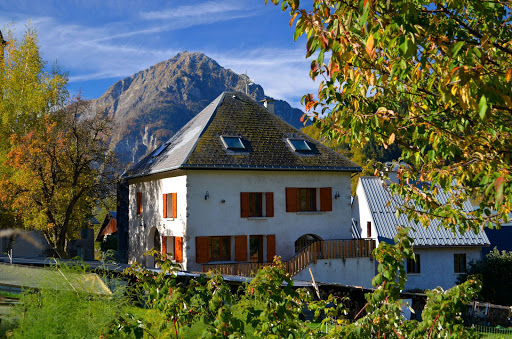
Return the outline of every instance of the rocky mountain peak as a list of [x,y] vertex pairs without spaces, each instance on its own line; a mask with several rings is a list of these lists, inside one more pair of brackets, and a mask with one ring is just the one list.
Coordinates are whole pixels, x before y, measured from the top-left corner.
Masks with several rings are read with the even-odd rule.
[[[100,98],[91,100],[92,109],[104,111],[107,115],[113,118],[116,128],[112,141],[112,146],[123,163],[135,162],[169,138],[222,92],[227,91],[236,91],[245,92],[247,76],[238,74],[221,66],[214,60],[199,52],[181,52],[170,59],[159,63],[113,84]],[[304,112],[291,108],[286,102],[277,100],[275,105],[277,114],[296,127],[302,126],[299,120]],[[263,88],[256,84],[248,85],[248,95],[256,101],[263,100],[265,96]]]

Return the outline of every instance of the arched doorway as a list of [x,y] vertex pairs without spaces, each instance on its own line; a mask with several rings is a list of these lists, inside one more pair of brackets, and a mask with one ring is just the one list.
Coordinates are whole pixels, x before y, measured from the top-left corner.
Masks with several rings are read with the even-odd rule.
[[[146,250],[150,250],[154,248],[156,250],[160,252],[161,252],[161,237],[156,227],[152,227],[149,233],[148,238],[147,245],[148,245]],[[155,267],[155,263],[154,256],[150,255],[146,256],[146,267],[151,267],[151,268]]]
[[322,239],[316,235],[312,234],[305,234],[298,238],[295,242],[295,253],[299,252],[300,251],[311,244],[312,243],[317,241],[321,241]]

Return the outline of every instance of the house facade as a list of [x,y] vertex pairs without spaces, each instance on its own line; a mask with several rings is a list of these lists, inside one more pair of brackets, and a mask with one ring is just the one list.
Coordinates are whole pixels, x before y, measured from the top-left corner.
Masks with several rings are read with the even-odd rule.
[[[413,237],[413,244],[416,260],[410,260],[405,263],[407,274],[406,290],[422,289],[432,289],[438,286],[447,289],[455,286],[458,275],[466,271],[467,264],[471,261],[480,259],[482,248],[489,245],[489,240],[483,230],[476,235],[472,230],[462,234],[458,232],[454,233],[443,228],[438,228],[439,220],[432,220],[431,225],[427,228],[409,221],[405,215],[401,215],[398,219],[395,212],[402,204],[401,198],[391,194],[385,182],[377,177],[360,177],[357,186],[352,208],[354,224],[361,237],[376,239],[377,247],[380,242],[393,243],[393,239],[396,234],[396,227],[401,226],[410,228],[409,236]],[[437,197],[441,202],[447,201],[448,197],[445,193],[440,192]],[[463,209],[470,211],[472,207],[468,200]],[[389,178],[394,176],[390,173]]]
[[164,144],[128,171],[124,176],[128,183],[129,197],[128,262],[138,261],[150,266],[154,265],[153,257],[143,255],[147,250],[154,248],[165,253],[189,271],[202,271],[205,265],[215,264],[258,263],[270,262],[276,254],[285,262],[317,240],[352,239],[350,182],[351,174],[360,171],[360,167],[297,130],[242,93],[223,93]]

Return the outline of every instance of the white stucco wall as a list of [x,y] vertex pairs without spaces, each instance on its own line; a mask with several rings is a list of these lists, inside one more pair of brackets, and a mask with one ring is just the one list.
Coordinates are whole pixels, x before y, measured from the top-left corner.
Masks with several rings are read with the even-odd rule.
[[316,264],[311,264],[292,278],[295,280],[300,280],[311,281],[311,276],[309,270],[310,267],[316,282],[329,283],[334,283],[346,285],[360,286],[366,288],[372,288],[372,280],[375,275],[375,268],[376,260],[368,258],[347,258],[344,262],[342,259],[330,260],[318,260]]
[[[146,264],[146,259],[143,254],[148,250],[153,247],[153,234],[152,230],[155,226],[161,236],[183,236],[185,232],[187,217],[187,177],[183,172],[179,172],[172,176],[168,177],[158,176],[150,178],[144,178],[131,181],[129,187],[129,245],[128,256],[129,263],[136,261]],[[163,194],[177,193],[177,218],[163,218]],[[137,192],[142,192],[142,214],[137,216],[136,196]],[[171,211],[167,212],[172,215]]]
[[472,247],[446,248],[439,247],[435,248],[414,248],[415,253],[420,255],[420,274],[408,274],[408,279],[405,286],[405,290],[420,289],[432,289],[439,286],[444,289],[448,289],[452,287],[456,284],[456,280],[459,274],[454,273],[454,254],[466,253],[466,265],[472,260],[476,260],[480,259],[481,247]]
[[[357,221],[361,237],[364,238],[371,238],[376,240],[378,246],[377,233],[373,219],[371,214],[366,196],[363,187],[359,180],[356,189],[356,195],[355,195],[352,207],[352,217]],[[367,230],[367,222],[371,222],[372,232],[370,237],[368,237]]]
[[[188,172],[188,224],[184,246],[186,247],[187,269],[198,269],[202,266],[195,264],[195,236],[269,235],[276,234],[276,254],[286,261],[295,253],[294,243],[303,234],[315,234],[324,240],[331,239],[351,239],[351,218],[350,173],[336,172],[272,171],[216,170],[197,170]],[[307,187],[311,188],[332,187],[332,212],[298,213],[286,212],[286,187]],[[240,192],[274,192],[274,217],[257,219],[240,217]],[[207,190],[210,197],[207,201],[204,197]],[[334,199],[336,192],[340,193],[340,198]]]

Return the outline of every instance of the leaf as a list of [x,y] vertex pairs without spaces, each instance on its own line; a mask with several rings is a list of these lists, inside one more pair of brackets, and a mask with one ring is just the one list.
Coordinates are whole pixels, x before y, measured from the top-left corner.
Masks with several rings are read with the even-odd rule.
[[479,102],[478,107],[480,119],[482,120],[485,118],[485,114],[487,109],[487,103],[486,99],[484,95],[483,94]]
[[456,43],[452,49],[453,56],[456,56],[464,44],[464,41],[460,41]]
[[369,37],[366,44],[366,52],[371,56],[373,51],[374,43],[374,41],[373,32]]
[[505,77],[507,82],[510,82],[512,79],[512,68],[511,68],[507,70]]
[[297,12],[292,15],[289,23],[290,27],[293,25],[293,21],[294,21],[298,14],[298,12]]
[[393,144],[395,140],[395,133],[393,133],[389,136],[388,143],[389,145]]

